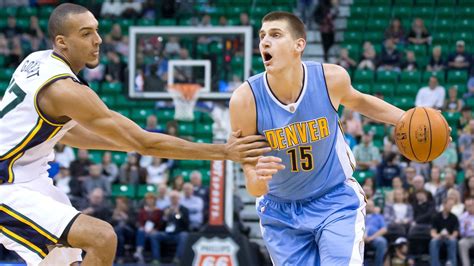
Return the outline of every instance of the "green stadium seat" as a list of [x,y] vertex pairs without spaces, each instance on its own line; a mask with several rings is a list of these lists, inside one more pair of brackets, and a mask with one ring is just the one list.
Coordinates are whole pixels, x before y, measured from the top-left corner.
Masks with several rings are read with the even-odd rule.
[[104,34],[108,34],[111,30],[113,23],[114,22],[110,19],[100,19],[99,22],[99,31]]
[[456,27],[455,28],[456,31],[461,31],[468,32],[473,29],[472,28],[472,27],[474,24],[474,19],[472,18],[461,18],[463,19],[458,19],[454,24],[454,20],[453,23]]
[[434,75],[435,76],[438,78],[438,82],[441,84],[444,84],[445,82],[445,75],[444,71],[430,72],[432,71],[425,71],[423,74],[422,83],[421,85],[422,87],[427,86],[428,82],[429,82],[429,78]]
[[417,71],[402,71],[400,75],[400,83],[403,84],[417,84],[420,82],[421,78],[421,72]]
[[[366,27],[368,31],[385,31],[385,30],[389,25],[390,21],[388,19],[384,18],[385,19],[375,19],[367,21]],[[361,30],[360,28],[359,32]]]
[[125,95],[120,94],[116,96],[116,101],[115,105],[120,108],[128,107],[132,107],[136,106],[136,102],[127,98]]
[[385,84],[377,82],[373,87],[372,89],[373,93],[379,93],[385,96],[385,97],[389,97],[393,96],[395,91],[394,89],[394,85],[392,84]]
[[160,18],[158,21],[158,25],[163,26],[176,26],[176,19],[174,18]]
[[197,138],[196,137],[195,142],[200,143],[210,143],[214,142],[212,140],[212,138]]
[[206,124],[200,123],[196,125],[196,127],[195,132],[196,136],[201,137],[212,137],[213,132],[212,129],[212,124]]
[[[393,10],[393,17],[397,17],[402,19],[406,19],[404,20],[407,21],[409,20],[406,18],[410,18],[412,13],[412,7],[408,6],[394,6],[392,12]],[[408,30],[407,28],[404,29]]]
[[355,70],[354,73],[354,81],[357,83],[368,84],[372,84],[372,83],[374,79],[374,71],[368,70]]
[[373,177],[375,174],[373,172],[369,171],[360,171],[358,170],[353,173],[353,177],[361,184],[363,184],[365,179],[368,178]]
[[17,7],[9,6],[10,7],[6,7],[0,8],[0,16],[1,18],[5,18],[9,16],[16,16],[18,8]]
[[414,52],[416,57],[418,58],[419,57],[426,56],[427,54],[427,49],[426,45],[408,45],[406,49]]
[[359,32],[351,32],[348,31],[344,32],[344,43],[352,43],[361,44],[363,40],[363,34],[362,34]]
[[135,198],[136,192],[136,186],[134,185],[115,184],[113,185],[112,186],[112,191],[111,196],[114,197],[120,197]]
[[416,5],[419,6],[433,6],[436,2],[432,0],[415,0]]
[[178,129],[178,134],[181,136],[193,136],[194,134],[194,123],[190,122],[179,122]]
[[15,69],[13,68],[1,68],[0,71],[0,81],[10,81],[10,79],[11,79]]
[[356,43],[346,43],[344,46],[348,51],[350,57],[356,61],[359,61],[360,55],[360,44]]
[[406,83],[408,84],[399,84],[396,90],[396,95],[401,96],[415,97],[419,89],[419,87],[418,83],[414,83],[410,84]]
[[457,16],[464,18],[470,18],[474,17],[474,6],[466,6],[461,8],[460,9],[459,7]]
[[100,90],[100,82],[95,81],[93,82],[89,82],[89,87],[94,91],[99,94]]
[[137,20],[137,25],[142,26],[154,26],[156,25],[156,21],[153,19],[141,19]]
[[[373,43],[381,43],[384,39],[384,32],[382,31],[367,31],[366,33],[365,31],[364,39]],[[376,46],[375,44],[374,47]]]
[[113,152],[112,155],[112,161],[116,164],[120,166],[121,165],[126,162],[127,158],[127,153],[123,152]]
[[436,44],[446,45],[451,43],[451,32],[437,31],[435,33],[434,31],[432,35],[433,39],[433,43]]
[[474,98],[469,98],[465,100],[465,104],[473,109],[474,109]]
[[438,7],[436,10],[437,18],[440,19],[445,19],[447,20],[455,18],[455,15],[456,9],[454,5],[452,6],[448,6]]
[[352,6],[363,7],[369,7],[371,4],[371,0],[354,0]]
[[443,115],[447,121],[450,127],[454,130],[458,127],[459,121],[459,119],[461,115],[459,112],[443,112]]
[[103,151],[99,151],[94,150],[90,151],[89,152],[89,158],[92,162],[98,164],[96,163],[101,163],[102,159]]
[[437,3],[438,7],[451,7],[455,6],[457,1],[455,0],[437,0]]
[[458,32],[454,32],[452,36],[452,41],[454,42],[458,40],[463,40],[468,44],[473,42],[474,41],[473,36],[471,32],[462,32],[456,31]]
[[116,101],[115,103],[115,98],[114,96],[106,95],[100,95],[101,100],[105,103],[108,107],[113,109],[116,105],[115,106]]
[[[452,30],[454,25],[454,20],[452,19],[448,19],[445,18],[441,19],[435,20],[434,24],[434,28],[438,31],[444,32],[448,32]],[[457,28],[457,25],[456,26]]]
[[226,12],[227,16],[233,17],[238,16],[242,13],[244,12],[248,12],[244,6],[234,5],[235,6],[231,6],[227,7]]
[[9,83],[10,82],[2,81],[0,83],[0,97],[4,95],[8,87]]
[[425,6],[421,6],[419,7],[414,7],[412,13],[412,17],[417,18],[428,19],[432,19],[434,15],[434,8],[432,7]]
[[171,181],[173,181],[175,177],[179,175],[183,176],[183,177],[185,181],[186,182],[190,180],[190,174],[192,170],[180,168],[177,168],[172,171]]
[[459,5],[461,8],[468,7],[472,7],[470,8],[474,7],[474,0],[461,0],[459,1]]
[[352,31],[362,31],[365,29],[366,23],[366,19],[362,18],[355,18],[353,19],[348,19],[347,22],[347,29],[345,30]]
[[138,185],[138,188],[136,196],[139,200],[140,199],[144,198],[147,193],[154,193],[156,196],[157,190],[157,189],[156,185],[150,184],[146,184],[148,185]]
[[38,14],[40,18],[44,18],[48,19],[54,9],[54,7],[52,6],[41,6],[39,9],[39,10]]
[[456,184],[461,185],[462,185],[465,179],[465,172],[462,170],[458,172],[456,176]]
[[154,109],[144,108],[134,108],[131,113],[130,116],[131,119],[135,121],[146,121],[146,118],[150,115],[154,114],[155,113]]
[[374,138],[383,138],[385,135],[385,126],[381,124],[368,124],[370,125],[365,125],[363,129],[364,129],[364,132],[371,132],[374,134]]
[[378,71],[377,74],[377,82],[390,83],[396,83],[398,80],[398,72],[394,71]]
[[391,10],[390,6],[372,6],[369,10],[371,18],[378,18],[385,19],[390,17]]
[[372,0],[373,5],[381,6],[390,7],[392,4],[392,0]]
[[116,109],[115,111],[126,117],[130,117],[130,110],[127,108],[122,108],[120,109]]
[[172,109],[161,109],[156,111],[156,115],[159,122],[160,121],[167,122],[174,119],[174,110]]
[[466,83],[468,79],[468,72],[463,70],[449,70],[447,76],[447,82],[452,83]]
[[104,82],[102,85],[102,92],[105,94],[110,94],[114,95],[122,93],[123,87],[122,83],[118,82],[114,82],[110,83],[108,82]]
[[[467,91],[467,86],[466,82],[462,82],[464,83],[447,83],[445,86],[446,89],[448,89],[452,87],[452,86],[456,86],[458,91],[458,98],[462,97]],[[448,98],[447,92],[446,95]]]
[[35,7],[23,7],[19,9],[18,8],[17,17],[25,18],[29,18],[28,19],[32,16],[36,16],[37,14],[37,8]]
[[355,83],[354,88],[363,93],[370,94],[372,93],[371,89],[371,85],[369,84],[356,84]]
[[178,167],[185,169],[195,170],[196,169],[203,167],[204,163],[203,162],[205,161],[199,160],[179,160],[178,163]]
[[350,19],[357,18],[366,18],[367,16],[367,7],[355,6],[350,9]]
[[393,101],[392,103],[403,110],[407,110],[413,107],[414,107],[414,97],[394,97]]

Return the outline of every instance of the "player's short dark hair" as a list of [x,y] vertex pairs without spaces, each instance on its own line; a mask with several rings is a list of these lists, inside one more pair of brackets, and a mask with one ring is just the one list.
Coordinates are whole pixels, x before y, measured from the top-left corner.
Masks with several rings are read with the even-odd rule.
[[48,32],[49,36],[53,42],[57,35],[64,35],[66,32],[66,21],[69,15],[79,14],[84,13],[90,11],[88,9],[82,6],[75,4],[68,3],[64,3],[56,7],[51,14],[48,23]]
[[290,28],[291,33],[295,39],[302,38],[306,41],[306,35],[305,26],[301,19],[299,18],[295,15],[291,13],[282,11],[274,11],[276,12],[271,12],[264,16],[261,23],[266,22],[282,20],[285,20],[288,24]]

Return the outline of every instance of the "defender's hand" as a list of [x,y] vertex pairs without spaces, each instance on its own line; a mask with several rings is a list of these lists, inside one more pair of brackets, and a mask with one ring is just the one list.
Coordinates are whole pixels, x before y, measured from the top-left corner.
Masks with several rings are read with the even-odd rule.
[[226,159],[242,163],[255,163],[259,157],[266,153],[271,151],[271,149],[266,141],[264,136],[258,135],[253,135],[244,137],[240,137],[242,131],[238,130],[238,131],[232,133],[228,140],[226,144]]
[[259,158],[255,168],[257,179],[264,181],[268,181],[272,179],[272,176],[278,172],[279,171],[285,169],[285,166],[280,162],[282,162],[281,158],[273,156],[265,156]]

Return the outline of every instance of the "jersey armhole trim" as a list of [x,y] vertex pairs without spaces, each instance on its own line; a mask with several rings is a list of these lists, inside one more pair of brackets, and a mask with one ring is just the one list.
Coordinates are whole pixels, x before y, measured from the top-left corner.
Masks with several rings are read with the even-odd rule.
[[248,83],[252,94],[254,98],[255,106],[255,118],[256,118],[255,120],[256,132],[258,135],[258,112],[257,103],[257,99],[252,86],[250,82],[247,79],[247,83]]
[[322,72],[322,74],[324,81],[325,86],[327,95],[329,102],[333,109],[336,113],[337,115],[338,113],[338,112],[336,108],[334,106],[332,102],[329,94],[329,90],[326,79],[325,75],[324,66],[323,64],[320,64]]
[[49,86],[50,85],[58,80],[69,78],[75,79],[72,75],[68,73],[64,73],[64,74],[55,75],[42,84],[36,91],[34,97],[34,103],[35,109],[39,116],[47,123],[53,126],[62,126],[67,123],[63,123],[56,121],[55,121],[42,112],[38,105],[38,101],[37,96],[40,91],[45,87]]

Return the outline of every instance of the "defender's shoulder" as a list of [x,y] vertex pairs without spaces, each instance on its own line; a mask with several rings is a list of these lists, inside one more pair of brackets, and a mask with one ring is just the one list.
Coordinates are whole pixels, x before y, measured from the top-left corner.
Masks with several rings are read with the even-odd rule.
[[349,86],[351,82],[350,77],[347,71],[342,67],[338,65],[332,64],[323,64],[324,74],[328,87],[337,86]]

